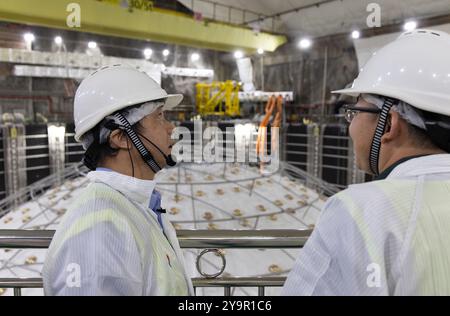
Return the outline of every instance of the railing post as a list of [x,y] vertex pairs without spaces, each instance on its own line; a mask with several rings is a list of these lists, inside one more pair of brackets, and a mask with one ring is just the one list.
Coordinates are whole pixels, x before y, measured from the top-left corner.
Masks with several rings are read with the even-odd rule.
[[21,293],[21,288],[16,288],[18,287],[14,288],[14,296],[22,296]]
[[224,286],[224,296],[227,297],[231,296],[231,287],[229,286]]
[[265,287],[263,286],[259,286],[258,289],[258,296],[265,296]]

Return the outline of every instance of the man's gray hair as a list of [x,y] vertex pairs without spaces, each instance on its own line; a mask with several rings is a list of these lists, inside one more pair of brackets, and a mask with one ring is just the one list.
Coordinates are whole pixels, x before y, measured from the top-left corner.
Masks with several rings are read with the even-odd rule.
[[[137,107],[133,106],[127,108],[119,112],[129,121],[130,125],[136,124],[146,116],[152,113],[164,105],[164,101],[154,101],[145,103]],[[121,124],[114,115],[110,115],[104,118],[100,124],[99,133],[99,144],[106,143],[111,132],[111,130],[104,125],[108,122],[113,122],[119,125]],[[81,141],[84,149],[87,150],[94,141],[94,132],[91,130],[82,137]]]
[[[401,101],[398,104],[392,107],[392,110],[398,113],[405,120],[410,124],[422,130],[426,130],[425,120],[423,116],[420,111],[421,110],[416,109],[411,105],[405,102]],[[366,101],[376,106],[381,109],[384,103],[383,97],[371,94],[362,94],[361,97]]]

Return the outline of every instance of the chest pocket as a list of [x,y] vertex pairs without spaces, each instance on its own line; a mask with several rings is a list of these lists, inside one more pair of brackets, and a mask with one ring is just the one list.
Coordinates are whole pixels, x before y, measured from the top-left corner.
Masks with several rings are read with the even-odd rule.
[[188,295],[188,286],[185,279],[184,270],[173,249],[166,237],[162,234],[160,229],[156,225],[153,219],[150,235],[152,245],[153,273],[155,273],[158,287],[157,291],[159,295],[165,295],[183,296]]
[[[140,253],[141,261],[141,265],[144,272],[144,287],[142,290],[142,296],[149,292],[162,296],[184,296],[189,295],[189,290],[187,282],[185,278],[184,269],[180,263],[171,245],[161,230],[159,224],[156,219],[149,215],[145,216],[138,205],[129,200],[124,195],[119,195],[114,198],[110,198],[118,209],[127,210],[126,217],[133,229],[133,236],[137,243]],[[149,271],[153,277],[149,279]],[[103,184],[96,184],[102,186],[109,187]],[[146,250],[150,247],[150,251]]]

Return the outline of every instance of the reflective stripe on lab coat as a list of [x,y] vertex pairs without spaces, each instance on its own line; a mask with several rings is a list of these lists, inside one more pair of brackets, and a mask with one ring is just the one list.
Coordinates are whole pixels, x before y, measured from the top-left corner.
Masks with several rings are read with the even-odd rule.
[[164,232],[161,228],[153,211],[148,208],[150,197],[155,185],[153,181],[140,180],[115,173],[115,172],[90,172],[88,176],[93,182],[83,192],[69,209],[58,229],[48,251],[43,271],[45,295],[186,295],[193,294],[190,278],[185,274],[184,262],[175,231],[169,221],[163,216]]
[[282,292],[283,295],[450,295],[450,154],[421,157],[407,161],[396,167],[385,180],[351,186],[328,200],[312,235],[301,252],[287,280]]

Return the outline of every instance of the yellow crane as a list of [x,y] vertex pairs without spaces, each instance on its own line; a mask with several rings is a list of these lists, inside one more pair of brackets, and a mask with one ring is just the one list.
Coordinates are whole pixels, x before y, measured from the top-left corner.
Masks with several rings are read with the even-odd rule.
[[196,84],[197,95],[196,93],[196,105],[198,114],[205,116],[215,115],[218,116],[228,116],[233,117],[240,116],[240,111],[239,92],[242,84],[230,80],[223,82],[201,83]]

